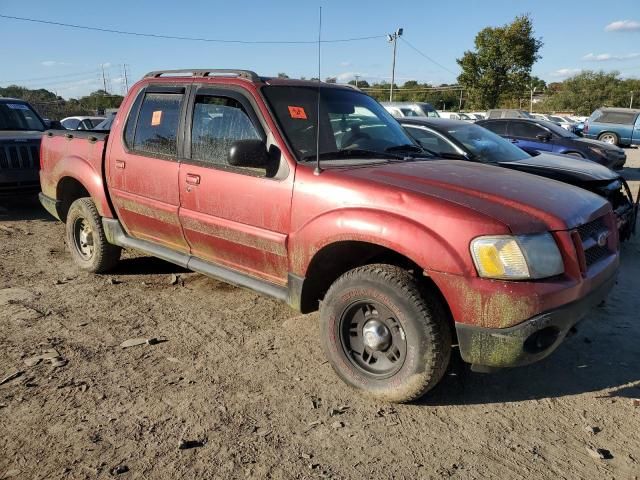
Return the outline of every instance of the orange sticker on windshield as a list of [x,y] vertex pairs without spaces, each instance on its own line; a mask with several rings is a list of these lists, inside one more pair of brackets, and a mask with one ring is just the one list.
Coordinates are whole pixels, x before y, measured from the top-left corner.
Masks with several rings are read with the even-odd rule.
[[294,119],[307,119],[307,116],[305,111],[303,107],[293,106],[288,106],[289,114],[290,112],[290,117]]
[[162,115],[162,111],[154,111],[152,115],[151,125],[153,126],[157,126],[161,124]]

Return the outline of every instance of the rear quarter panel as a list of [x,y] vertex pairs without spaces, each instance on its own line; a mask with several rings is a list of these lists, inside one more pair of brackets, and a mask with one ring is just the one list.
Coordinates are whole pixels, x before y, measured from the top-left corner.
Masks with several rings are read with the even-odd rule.
[[[67,177],[74,179],[81,183],[89,193],[94,201],[101,215],[112,218],[113,213],[107,200],[103,178],[103,156],[107,137],[103,134],[71,134],[61,131],[49,131],[43,136],[40,156],[41,164],[40,179],[42,192],[48,197],[59,200],[61,193],[58,188],[61,180]],[[89,140],[89,136],[95,138],[95,140]]]

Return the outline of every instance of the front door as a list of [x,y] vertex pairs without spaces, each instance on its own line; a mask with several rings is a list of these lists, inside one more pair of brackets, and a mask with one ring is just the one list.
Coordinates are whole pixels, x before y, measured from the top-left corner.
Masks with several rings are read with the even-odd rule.
[[192,256],[281,285],[286,284],[288,268],[286,243],[289,226],[293,176],[278,147],[273,145],[269,148],[271,163],[265,168],[250,168],[229,165],[228,157],[230,147],[234,141],[256,139],[266,141],[265,130],[249,93],[244,94],[238,89],[203,88],[194,92],[192,104],[187,114],[185,141],[186,160],[181,163],[179,177],[180,199],[180,219]]
[[[532,122],[518,121],[509,122],[508,134],[513,143],[525,150],[552,151],[554,146],[552,140],[552,136],[551,132]],[[542,137],[548,138],[546,141]]]
[[184,238],[178,217],[179,201],[179,191],[178,187],[179,165],[178,159],[179,145],[178,135],[185,104],[185,87],[149,87],[139,93],[128,117],[122,141],[110,142],[112,146],[108,153],[111,197],[119,219],[129,235],[183,252],[188,252],[188,246]]

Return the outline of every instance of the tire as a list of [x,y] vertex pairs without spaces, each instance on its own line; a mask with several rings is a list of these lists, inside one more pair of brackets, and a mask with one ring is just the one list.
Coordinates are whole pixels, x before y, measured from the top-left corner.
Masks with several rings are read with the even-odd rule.
[[619,144],[619,139],[618,135],[612,132],[603,132],[605,133],[601,133],[598,137],[598,140],[607,143],[618,146]]
[[74,201],[69,208],[66,221],[66,241],[74,262],[83,270],[94,273],[101,273],[110,270],[118,263],[122,249],[107,242],[99,213],[93,201],[89,198],[81,198]]
[[[417,399],[431,389],[440,381],[448,366],[451,353],[451,332],[446,311],[438,298],[431,292],[421,286],[406,270],[390,265],[376,264],[356,268],[344,274],[331,286],[322,303],[320,314],[320,331],[323,348],[330,363],[337,374],[345,383],[366,394],[380,400],[395,402],[409,402]],[[367,329],[378,333],[366,338],[363,334]]]

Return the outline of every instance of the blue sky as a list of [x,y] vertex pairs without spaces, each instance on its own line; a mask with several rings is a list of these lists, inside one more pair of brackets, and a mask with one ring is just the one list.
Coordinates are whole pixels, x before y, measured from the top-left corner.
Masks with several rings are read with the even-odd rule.
[[[583,69],[620,70],[625,77],[640,77],[640,5],[637,0],[615,0],[610,8],[602,8],[602,1],[499,0],[415,1],[262,0],[226,1],[132,1],[110,0],[106,3],[81,1],[0,0],[0,14],[122,30],[190,37],[252,40],[315,40],[317,36],[318,5],[323,7],[323,38],[327,40],[383,35],[403,26],[406,40],[440,64],[431,63],[402,42],[398,43],[397,82],[413,79],[435,83],[454,83],[458,68],[455,61],[465,50],[472,49],[475,35],[484,27],[502,25],[521,13],[531,13],[537,35],[543,39],[542,59],[534,66],[534,73],[548,81],[557,81]],[[0,18],[0,39],[2,58],[0,65],[0,86],[16,83],[35,88],[47,88],[66,98],[82,95],[101,87],[100,65],[105,65],[111,92],[122,92],[122,64],[128,64],[130,79],[136,80],[150,70],[190,67],[247,68],[266,76],[284,72],[294,77],[317,75],[316,45],[239,45],[144,38],[72,29]],[[369,80],[390,79],[391,47],[383,37],[361,41],[323,44],[321,77],[334,76],[345,82],[357,74]]]

